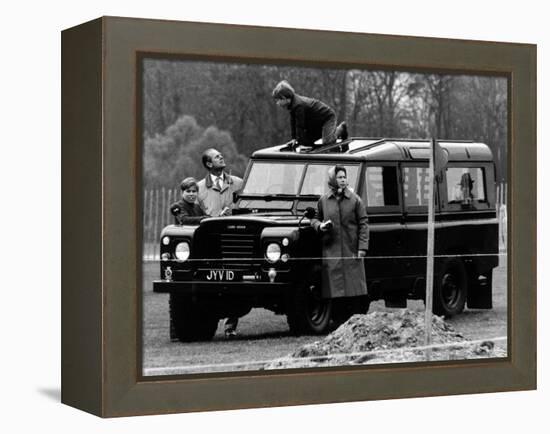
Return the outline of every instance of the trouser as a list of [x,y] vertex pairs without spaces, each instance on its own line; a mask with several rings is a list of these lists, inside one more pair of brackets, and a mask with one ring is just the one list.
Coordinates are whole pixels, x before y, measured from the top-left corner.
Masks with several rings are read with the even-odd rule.
[[324,124],[322,128],[322,144],[325,145],[332,144],[336,142],[336,129],[337,125],[335,116],[330,117]]

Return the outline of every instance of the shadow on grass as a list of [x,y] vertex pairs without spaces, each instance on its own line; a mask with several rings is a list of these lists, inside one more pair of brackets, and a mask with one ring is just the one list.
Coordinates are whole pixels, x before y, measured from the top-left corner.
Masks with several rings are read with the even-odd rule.
[[213,342],[226,342],[249,341],[254,341],[267,339],[280,338],[295,338],[296,336],[292,334],[288,331],[276,331],[274,332],[268,332],[256,335],[252,335],[244,334],[243,335],[239,334],[235,337],[231,338],[227,338],[222,335],[216,336],[213,340]]

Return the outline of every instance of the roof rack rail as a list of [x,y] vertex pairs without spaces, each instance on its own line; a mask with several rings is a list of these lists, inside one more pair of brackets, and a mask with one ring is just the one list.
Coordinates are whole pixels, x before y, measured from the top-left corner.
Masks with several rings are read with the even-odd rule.
[[[348,152],[351,154],[376,146],[383,142],[395,140],[396,141],[420,142],[424,142],[430,139],[414,139],[398,138],[376,137],[349,137],[349,138],[340,142],[334,143],[329,145],[313,147],[304,152],[311,154],[333,152]],[[374,142],[359,148],[349,151],[349,144],[357,140],[369,140]]]
[[[282,146],[279,150],[282,152],[298,152],[304,154],[342,153],[355,154],[375,147],[385,142],[400,142],[415,143],[413,142],[424,143],[429,142],[431,138],[400,138],[378,137],[350,137],[346,139],[327,145],[301,147],[298,149],[292,145],[292,141],[284,144]],[[366,144],[363,146],[350,150],[349,148],[349,144],[355,141],[359,141],[361,140],[370,141],[371,143]],[[473,140],[438,139],[439,142],[448,143],[474,143]]]
[[375,140],[375,141],[369,144],[368,144],[356,149],[354,149],[349,153],[352,154],[357,153],[374,147],[388,140],[389,139],[383,138],[374,138],[368,140]]
[[347,152],[349,147],[349,143],[354,139],[351,138],[327,145],[321,146],[313,146],[304,153],[313,154],[321,153],[340,152]]

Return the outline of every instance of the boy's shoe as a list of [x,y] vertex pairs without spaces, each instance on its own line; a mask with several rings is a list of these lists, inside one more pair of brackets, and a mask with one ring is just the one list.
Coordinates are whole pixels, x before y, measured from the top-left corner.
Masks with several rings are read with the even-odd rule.
[[347,125],[345,121],[339,124],[336,129],[336,135],[337,139],[345,140],[348,138],[348,134]]
[[237,336],[237,332],[234,330],[226,330],[225,333],[225,337],[228,339],[232,339],[236,337]]

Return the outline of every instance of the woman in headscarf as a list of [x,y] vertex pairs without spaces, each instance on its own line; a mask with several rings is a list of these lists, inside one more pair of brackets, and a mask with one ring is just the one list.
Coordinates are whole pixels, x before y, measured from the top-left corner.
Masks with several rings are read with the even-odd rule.
[[345,167],[335,166],[329,170],[328,183],[330,190],[319,199],[317,206],[317,213],[311,224],[322,236],[323,268],[322,266],[323,297],[338,298],[338,297],[363,296],[367,294],[366,281],[363,259],[366,255],[369,240],[368,221],[366,210],[359,196],[349,189],[347,181],[347,173]]

